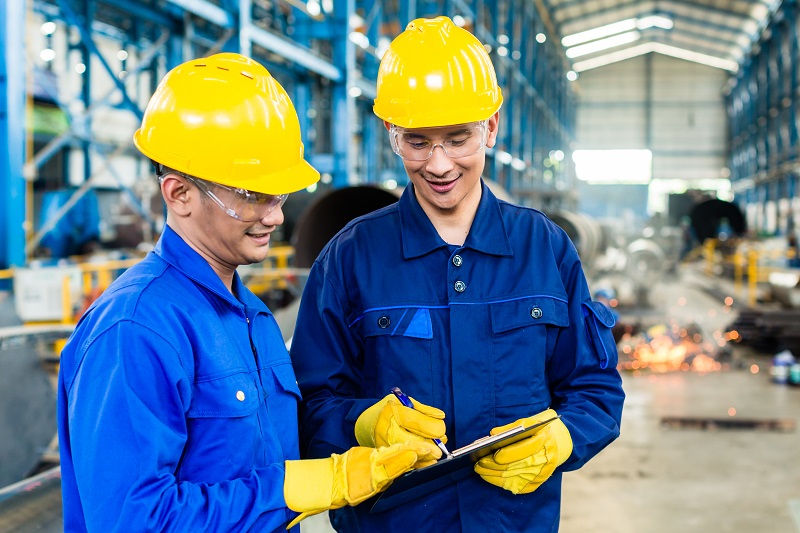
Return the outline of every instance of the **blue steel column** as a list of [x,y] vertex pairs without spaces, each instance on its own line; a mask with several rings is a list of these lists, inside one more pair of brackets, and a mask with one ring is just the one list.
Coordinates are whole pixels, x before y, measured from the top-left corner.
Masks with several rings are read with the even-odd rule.
[[[334,83],[332,94],[332,125],[334,166],[332,176],[332,185],[336,188],[348,186],[351,172],[353,167],[353,151],[351,145],[353,138],[351,125],[355,118],[355,100],[348,95],[349,84],[356,79],[356,61],[354,45],[348,38],[335,39],[333,46],[333,56],[343,63],[345,67],[342,73],[342,78]],[[345,35],[350,35],[349,14],[355,13],[355,0],[334,0],[335,24],[339,24]]]
[[[417,18],[418,18],[417,11],[417,0],[399,0],[399,4],[398,8],[400,20],[400,30],[404,29],[406,24]],[[391,36],[393,39],[395,36]]]
[[[382,122],[373,114],[372,110],[374,99],[368,97],[366,102],[361,102],[362,116],[361,122],[362,132],[361,136],[363,165],[362,178],[371,183],[380,183],[384,181],[379,164],[379,150],[380,143],[387,143]],[[378,47],[381,34],[381,26],[384,20],[384,12],[381,2],[376,2],[370,9],[370,13],[367,22],[366,34],[373,46]],[[372,80],[376,80],[379,66],[379,59],[371,54],[365,54],[363,62],[361,75],[368,83],[372,84]]]
[[252,57],[252,44],[249,29],[252,22],[251,18],[252,4],[251,0],[239,0],[239,53],[248,57]]
[[22,173],[24,157],[25,107],[25,63],[24,36],[26,5],[26,0],[0,0],[0,76],[0,167],[0,233],[3,237],[0,249],[0,268],[25,265],[25,234],[24,230],[25,210],[25,184]]
[[[85,109],[89,108],[92,102],[92,98],[91,94],[92,90],[93,70],[91,56],[91,51],[88,45],[86,37],[80,39],[79,50],[81,51],[82,61],[86,65],[86,69],[82,76],[81,98]],[[91,142],[85,138],[80,141],[83,158],[83,177],[81,183],[90,179],[92,174],[92,165]],[[83,10],[84,20],[87,28],[91,29],[91,21],[94,20],[95,8],[94,2],[88,0],[84,3]],[[91,123],[92,117],[87,114],[84,120],[83,125],[84,132],[89,133],[92,128]],[[68,164],[70,150],[66,150],[65,164]],[[65,173],[66,181],[69,181],[69,175]],[[83,35],[89,35],[91,31],[83,33]],[[62,185],[69,185],[69,183],[65,183]]]

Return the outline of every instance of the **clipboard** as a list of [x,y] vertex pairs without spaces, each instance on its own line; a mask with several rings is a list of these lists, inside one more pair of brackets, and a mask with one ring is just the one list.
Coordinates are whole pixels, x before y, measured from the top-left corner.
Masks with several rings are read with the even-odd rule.
[[480,459],[493,453],[503,447],[532,436],[543,426],[561,417],[557,416],[528,427],[517,426],[496,435],[484,437],[452,452],[451,456],[440,460],[432,465],[409,472],[399,477],[383,492],[377,498],[371,506],[370,513],[376,513],[385,511],[436,491],[444,487],[467,477],[473,472],[473,465]]

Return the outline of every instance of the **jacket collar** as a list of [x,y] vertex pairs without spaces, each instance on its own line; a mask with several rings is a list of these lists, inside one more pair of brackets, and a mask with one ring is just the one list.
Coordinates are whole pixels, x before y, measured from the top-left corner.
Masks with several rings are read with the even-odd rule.
[[205,259],[201,256],[190,246],[170,227],[166,225],[162,234],[154,249],[154,253],[188,278],[201,285],[232,305],[239,307],[245,306],[265,310],[265,304],[247,289],[241,280],[238,272],[234,272],[232,285],[237,298],[229,291],[220,278]]
[[[468,235],[463,247],[487,254],[499,256],[512,256],[513,252],[500,210],[499,201],[481,179],[481,199]],[[408,184],[399,201],[399,211],[404,258],[409,259],[422,256],[447,245],[441,238],[416,199],[413,184]]]

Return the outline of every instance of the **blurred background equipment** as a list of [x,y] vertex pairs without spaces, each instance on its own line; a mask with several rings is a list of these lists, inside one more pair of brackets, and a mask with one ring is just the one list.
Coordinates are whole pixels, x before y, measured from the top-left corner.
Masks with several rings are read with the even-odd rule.
[[743,213],[736,204],[718,199],[709,199],[694,206],[689,215],[695,236],[701,243],[708,239],[717,239],[724,240],[737,236],[743,236],[747,230],[747,224]]
[[295,248],[295,262],[298,267],[310,268],[319,253],[331,238],[343,228],[352,219],[397,202],[400,196],[397,192],[374,186],[358,186],[335,190],[315,200],[301,215],[297,221],[292,237],[292,242]]

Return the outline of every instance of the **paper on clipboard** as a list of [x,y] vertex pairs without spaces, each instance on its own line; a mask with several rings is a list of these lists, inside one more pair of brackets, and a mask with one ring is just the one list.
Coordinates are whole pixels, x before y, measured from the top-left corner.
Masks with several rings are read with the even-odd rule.
[[472,443],[453,451],[450,457],[442,459],[432,465],[406,473],[395,480],[374,502],[370,510],[371,513],[382,512],[433,492],[445,486],[465,478],[473,471],[473,465],[481,458],[491,454],[503,447],[532,436],[541,427],[560,417],[556,416],[529,427],[518,426],[498,434],[481,438]]

